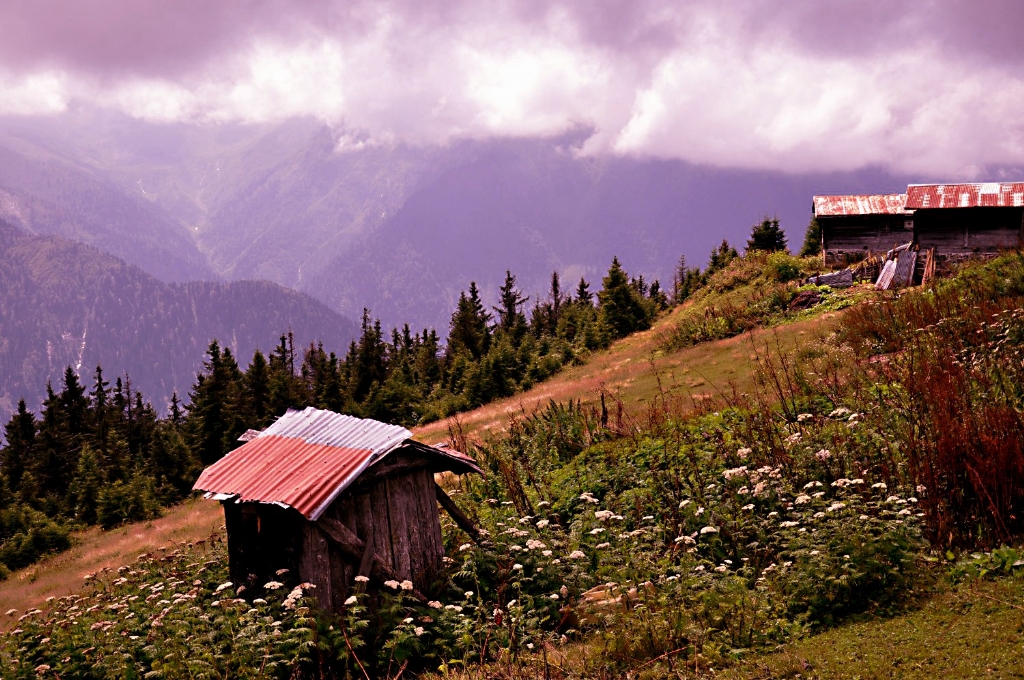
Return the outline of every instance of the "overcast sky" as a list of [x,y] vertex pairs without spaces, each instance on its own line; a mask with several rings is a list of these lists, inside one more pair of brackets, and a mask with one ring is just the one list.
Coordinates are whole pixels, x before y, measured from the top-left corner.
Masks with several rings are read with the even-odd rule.
[[665,157],[715,165],[791,171],[846,170],[874,166],[893,171],[971,179],[1002,168],[1024,167],[1024,1],[877,2],[737,0],[662,2],[603,0],[500,2],[437,0],[344,3],[315,0],[0,0],[0,113],[30,115],[59,112],[79,101],[109,106],[152,121],[271,121],[308,113],[380,142],[441,143],[455,137],[552,135],[579,127],[594,131],[583,152]]

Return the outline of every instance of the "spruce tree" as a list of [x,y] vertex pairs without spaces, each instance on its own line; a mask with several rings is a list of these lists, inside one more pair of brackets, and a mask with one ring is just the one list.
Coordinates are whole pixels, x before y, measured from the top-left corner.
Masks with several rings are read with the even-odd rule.
[[704,273],[704,277],[709,277],[714,273],[723,269],[734,259],[738,257],[738,253],[736,249],[729,244],[727,240],[723,239],[721,243],[717,248],[712,250],[708,265]]
[[0,463],[12,491],[17,491],[20,487],[22,478],[27,468],[31,467],[36,453],[36,439],[38,426],[34,414],[28,410],[24,399],[19,399],[17,411],[4,428],[4,436],[7,444],[1,451]]
[[464,291],[460,295],[456,309],[452,315],[450,324],[448,348],[450,357],[464,351],[475,359],[479,359],[486,354],[490,347],[490,332],[488,324],[492,317],[484,308],[475,282],[471,282],[468,296]]
[[747,252],[756,251],[774,252],[787,250],[787,241],[784,231],[780,228],[778,219],[765,216],[760,223],[752,227],[750,238],[747,243]]
[[820,224],[816,218],[812,218],[806,230],[803,244],[799,253],[801,257],[816,256],[820,254],[822,249],[822,234]]
[[602,289],[598,294],[602,321],[616,338],[623,337],[633,332],[648,328],[650,324],[649,314],[635,284],[631,282],[617,258],[614,258],[607,274],[602,280]]
[[575,299],[578,303],[592,306],[593,302],[593,294],[591,293],[589,284],[582,276],[576,288]]
[[525,297],[517,287],[516,277],[507,269],[505,281],[499,291],[499,306],[492,308],[498,315],[498,327],[511,339],[514,346],[518,346],[526,327],[526,320],[521,310],[524,304],[528,301],[530,297]]

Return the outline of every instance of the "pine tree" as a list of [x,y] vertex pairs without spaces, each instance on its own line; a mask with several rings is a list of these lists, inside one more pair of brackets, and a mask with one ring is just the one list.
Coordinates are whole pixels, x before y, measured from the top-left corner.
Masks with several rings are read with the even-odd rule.
[[816,218],[812,218],[806,230],[803,244],[799,253],[801,257],[816,256],[820,254],[822,249],[822,235],[821,226]]
[[685,256],[680,256],[673,279],[672,303],[678,305],[686,301],[700,286],[702,282],[702,276],[699,268],[688,266]]
[[448,348],[450,357],[461,352],[467,352],[475,359],[479,359],[486,354],[490,347],[490,336],[489,323],[492,317],[486,312],[480,299],[479,292],[475,282],[471,282],[468,296],[465,292],[461,292],[456,309],[452,316],[450,324]]
[[255,429],[263,429],[269,422],[271,418],[270,405],[270,380],[268,364],[262,352],[257,348],[244,377],[244,385],[247,395],[247,399],[250,410],[251,420],[249,427]]
[[787,251],[787,241],[784,231],[780,228],[778,219],[765,216],[760,223],[752,227],[750,238],[747,243],[747,252],[758,250],[768,252]]
[[650,324],[650,317],[636,286],[631,282],[616,257],[614,258],[607,274],[602,280],[602,289],[598,294],[602,321],[616,338],[625,336],[635,331],[648,328]]
[[19,399],[17,411],[4,428],[4,436],[7,444],[1,451],[0,463],[12,491],[16,491],[20,488],[22,477],[31,465],[36,454],[37,423],[34,414],[28,410],[24,399]]
[[80,521],[90,525],[95,524],[97,520],[97,508],[100,490],[103,485],[103,479],[100,469],[99,458],[94,450],[86,444],[82,450],[77,463],[74,479],[70,489],[71,506],[74,517]]
[[714,273],[723,269],[734,259],[738,257],[738,253],[735,248],[730,245],[727,240],[723,239],[721,243],[717,248],[712,250],[708,265],[704,273],[704,277],[709,277]]
[[507,269],[505,281],[499,291],[499,306],[492,308],[498,315],[498,326],[512,341],[513,345],[517,347],[526,329],[526,320],[521,310],[524,304],[528,301],[530,297],[524,297],[521,292],[516,286],[516,277]]
[[576,288],[575,299],[579,304],[593,305],[593,296],[590,290],[589,284],[582,276]]
[[235,433],[242,423],[235,421],[234,407],[239,389],[240,372],[229,350],[222,352],[219,344],[215,339],[209,346],[203,372],[198,375],[190,397],[189,416],[190,443],[203,465],[208,465],[220,459],[233,446],[232,433],[236,439],[240,432]]

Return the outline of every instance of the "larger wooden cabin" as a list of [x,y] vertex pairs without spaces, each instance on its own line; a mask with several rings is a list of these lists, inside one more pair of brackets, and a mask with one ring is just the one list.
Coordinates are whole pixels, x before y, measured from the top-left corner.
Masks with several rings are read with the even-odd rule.
[[435,472],[481,472],[472,459],[453,450],[428,446],[413,440],[406,428],[315,409],[291,412],[204,471],[193,488],[224,504],[231,581],[237,584],[260,584],[277,579],[282,568],[313,584],[321,608],[337,613],[355,586],[357,574],[370,578],[373,587],[387,580],[412,581],[417,597],[431,590],[442,568],[443,549],[438,506],[439,502],[468,533],[475,534],[476,530],[434,480]]
[[823,258],[827,265],[843,265],[861,258],[868,254],[888,251],[898,244],[911,243],[914,249],[933,252],[936,258],[943,260],[998,253],[1000,249],[1019,246],[1024,238],[1024,183],[977,183],[973,184],[915,184],[909,186],[906,194],[831,196],[814,196],[813,201],[814,216],[821,228]]
[[946,258],[997,253],[1001,248],[1016,247],[1024,236],[1024,183],[984,183],[980,184],[926,185],[909,185],[906,208],[913,211],[915,241],[922,249],[935,248],[935,253]]

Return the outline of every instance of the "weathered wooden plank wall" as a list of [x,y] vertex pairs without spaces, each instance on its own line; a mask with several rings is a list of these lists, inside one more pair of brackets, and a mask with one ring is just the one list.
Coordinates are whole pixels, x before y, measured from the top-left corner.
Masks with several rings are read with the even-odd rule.
[[935,248],[938,256],[977,253],[995,253],[1001,248],[1017,246],[1024,232],[1024,210],[1017,208],[949,208],[932,210],[920,209],[914,215],[916,239],[922,248]]
[[821,227],[826,263],[830,264],[841,261],[846,256],[863,256],[868,253],[890,250],[895,243],[902,243],[910,240],[912,230],[905,229],[906,217],[901,215],[859,215],[853,216],[821,217],[817,218]]

